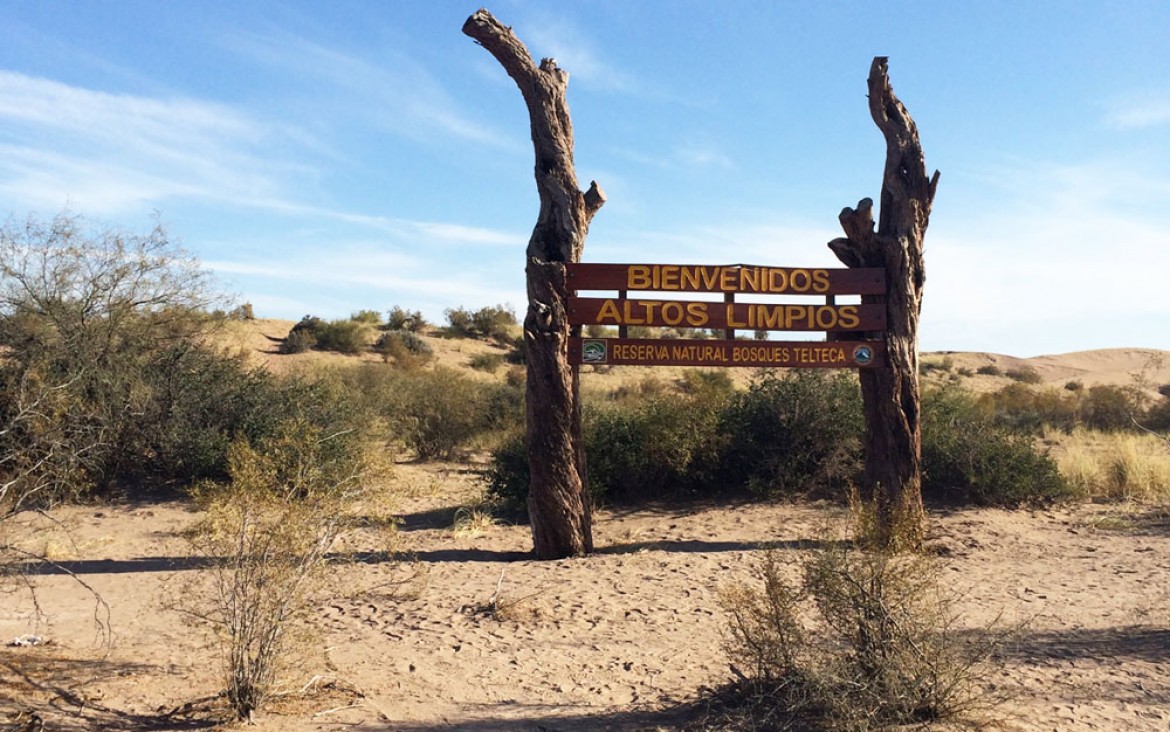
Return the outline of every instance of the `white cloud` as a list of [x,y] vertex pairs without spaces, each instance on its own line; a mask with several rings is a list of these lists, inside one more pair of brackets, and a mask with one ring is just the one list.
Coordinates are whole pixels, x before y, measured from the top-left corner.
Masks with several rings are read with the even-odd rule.
[[1170,124],[1170,94],[1163,93],[1139,97],[1132,97],[1114,100],[1109,106],[1110,110],[1107,116],[1108,123],[1113,127],[1125,130],[1150,128]]
[[78,211],[103,215],[161,202],[175,196],[197,197],[242,203],[261,197],[281,195],[285,180],[305,175],[307,168],[263,159],[258,153],[274,131],[260,122],[223,105],[186,98],[152,98],[90,90],[0,70],[0,127],[19,142],[7,145],[0,156],[0,188],[19,205],[60,207],[66,198]]
[[313,79],[319,82],[312,98],[312,107],[327,110],[332,115],[356,116],[380,127],[416,139],[431,139],[436,132],[470,141],[509,149],[519,146],[519,142],[497,132],[464,115],[455,99],[423,65],[406,55],[387,50],[385,59],[377,64],[336,49],[291,34],[265,35],[240,33],[230,41],[239,53],[294,73],[303,82]]
[[560,17],[548,14],[542,14],[523,24],[523,30],[518,32],[536,58],[538,64],[541,57],[555,58],[559,67],[569,72],[571,81],[578,81],[592,88],[604,91],[628,94],[638,94],[644,91],[635,77],[603,60],[602,55],[586,37]]

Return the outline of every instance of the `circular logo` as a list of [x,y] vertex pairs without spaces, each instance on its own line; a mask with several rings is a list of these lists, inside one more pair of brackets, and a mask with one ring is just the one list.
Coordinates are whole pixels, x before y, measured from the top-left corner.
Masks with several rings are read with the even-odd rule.
[[853,350],[853,361],[860,366],[866,366],[871,364],[874,360],[875,355],[874,350],[871,346],[864,344],[856,346]]
[[582,361],[587,364],[604,363],[607,361],[607,343],[603,340],[586,340],[582,346]]

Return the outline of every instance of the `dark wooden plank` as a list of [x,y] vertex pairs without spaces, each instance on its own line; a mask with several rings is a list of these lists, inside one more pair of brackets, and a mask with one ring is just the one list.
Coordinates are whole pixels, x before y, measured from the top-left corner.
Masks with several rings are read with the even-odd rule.
[[634,365],[647,366],[833,368],[871,368],[882,363],[885,357],[885,343],[880,341],[830,342],[666,339],[607,339],[569,338],[569,358],[571,363],[585,365]]
[[592,325],[635,326],[783,331],[877,331],[885,328],[885,306],[878,304],[829,305],[814,303],[795,304],[731,303],[688,301],[569,297],[567,305],[570,325]]
[[622,290],[680,292],[730,292],[797,295],[882,294],[886,292],[885,270],[880,268],[822,268],[772,267],[752,265],[692,265],[576,263],[566,265],[569,288],[575,290]]

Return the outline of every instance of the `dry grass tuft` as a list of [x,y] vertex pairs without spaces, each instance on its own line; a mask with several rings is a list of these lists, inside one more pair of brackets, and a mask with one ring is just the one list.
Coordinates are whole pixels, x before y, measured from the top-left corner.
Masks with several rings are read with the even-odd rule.
[[1170,503],[1170,444],[1156,435],[1146,434],[1104,433],[1079,430],[1060,439],[1058,458],[1060,471],[1078,492],[1086,497],[1114,501],[1131,501],[1143,503]]

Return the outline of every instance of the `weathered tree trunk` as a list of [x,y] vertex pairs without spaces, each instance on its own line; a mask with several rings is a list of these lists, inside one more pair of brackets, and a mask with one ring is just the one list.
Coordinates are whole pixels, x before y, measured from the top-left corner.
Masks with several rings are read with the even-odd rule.
[[585,468],[578,375],[568,358],[567,288],[564,264],[579,262],[590,221],[606,200],[595,181],[584,194],[578,189],[573,158],[573,131],[565,96],[569,73],[558,68],[553,59],[543,59],[538,68],[517,36],[483,8],[468,18],[461,30],[494,55],[520,89],[529,112],[535,153],[535,175],[540,201],[540,213],[527,248],[527,281],[528,306],[523,325],[527,356],[527,438],[530,472],[529,512],[537,558],[559,558],[592,552],[591,512]]
[[921,495],[921,454],[919,368],[917,335],[924,280],[923,244],[939,174],[928,177],[915,123],[890,86],[886,57],[874,58],[868,80],[870,113],[884,136],[887,146],[878,228],[875,234],[871,199],[863,199],[856,209],[844,208],[839,217],[846,236],[828,243],[836,255],[848,267],[882,267],[887,271],[888,296],[863,296],[863,302],[887,304],[887,360],[881,367],[861,370],[860,376],[867,433],[863,494],[877,508],[877,542],[885,549],[913,549],[920,546],[926,527]]

